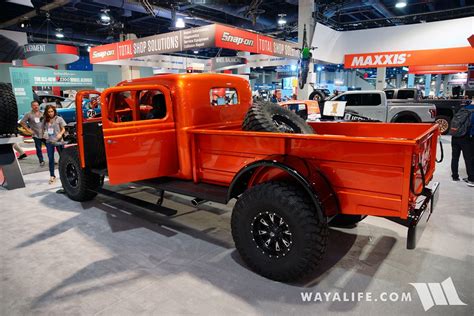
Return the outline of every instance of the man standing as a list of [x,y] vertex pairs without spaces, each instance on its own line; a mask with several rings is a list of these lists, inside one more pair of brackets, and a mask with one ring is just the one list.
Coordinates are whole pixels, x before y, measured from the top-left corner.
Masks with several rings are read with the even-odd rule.
[[39,108],[40,108],[38,101],[31,101],[31,111],[26,114],[23,118],[20,123],[23,128],[32,134],[36,149],[36,153],[40,163],[40,166],[44,166],[45,164],[43,157],[42,150],[42,146],[43,142],[46,145],[45,139],[43,139],[43,135],[42,122],[41,122],[43,115]]
[[[466,100],[464,107],[460,109],[453,120],[451,130],[453,132],[452,143],[452,155],[451,168],[453,181],[459,181],[458,166],[461,153],[462,152],[465,162],[468,177],[463,179],[469,187],[474,187],[474,105],[471,104],[470,100]],[[461,118],[458,122],[456,121],[457,117]]]

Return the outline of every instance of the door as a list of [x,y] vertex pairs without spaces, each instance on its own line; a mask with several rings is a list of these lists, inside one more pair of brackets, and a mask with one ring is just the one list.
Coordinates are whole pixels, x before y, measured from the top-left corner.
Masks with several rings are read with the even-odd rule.
[[110,184],[116,184],[173,175],[179,171],[176,138],[176,132],[171,99],[169,91],[166,87],[159,85],[144,85],[129,87],[125,86],[112,88],[105,90],[101,97],[103,124],[103,130],[109,180]]
[[380,93],[350,93],[344,94],[334,100],[341,101],[346,101],[346,110],[352,111],[357,114],[373,119],[385,122],[387,113],[386,105],[382,103],[382,99]]

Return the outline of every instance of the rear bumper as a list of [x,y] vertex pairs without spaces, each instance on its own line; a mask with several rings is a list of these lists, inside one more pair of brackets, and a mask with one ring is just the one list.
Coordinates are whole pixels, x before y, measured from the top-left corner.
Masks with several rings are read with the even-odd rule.
[[407,222],[408,231],[407,236],[407,249],[415,249],[417,243],[426,227],[429,220],[438,200],[439,194],[439,182],[434,182],[431,188],[425,188],[425,189],[421,196],[425,199],[421,201],[419,206],[409,215]]
[[409,214],[408,219],[404,220],[399,218],[387,217],[387,219],[402,225],[408,228],[407,235],[407,249],[415,249],[416,245],[424,231],[433,212],[439,197],[439,182],[434,182],[429,189],[427,186],[423,191],[419,198],[420,200],[418,203],[416,208]]

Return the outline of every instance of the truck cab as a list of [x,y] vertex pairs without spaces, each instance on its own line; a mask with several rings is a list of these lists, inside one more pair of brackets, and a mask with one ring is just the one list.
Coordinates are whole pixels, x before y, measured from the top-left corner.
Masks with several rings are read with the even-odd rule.
[[[121,82],[115,87],[108,89],[101,94],[102,117],[85,120],[83,127],[84,137],[78,139],[80,154],[84,159],[83,167],[106,170],[111,184],[116,184],[158,177],[169,176],[185,179],[192,179],[192,151],[188,129],[199,126],[238,126],[251,103],[251,91],[248,81],[235,76],[213,74],[211,81],[209,76],[192,74],[180,75],[160,75],[159,81],[154,77]],[[81,91],[77,97],[81,98],[88,91]],[[82,124],[78,124],[78,130]]]
[[340,95],[330,100],[333,101],[346,101],[346,109],[354,113],[376,120],[383,122],[404,123],[434,122],[436,114],[436,109],[434,105],[409,102],[401,104],[393,104],[387,100],[386,94],[382,91],[376,90],[364,90],[360,91],[349,91],[345,92]]

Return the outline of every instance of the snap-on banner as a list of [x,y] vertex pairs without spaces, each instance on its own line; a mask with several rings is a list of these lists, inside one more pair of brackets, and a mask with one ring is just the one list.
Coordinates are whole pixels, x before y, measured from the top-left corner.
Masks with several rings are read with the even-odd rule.
[[244,30],[218,24],[213,24],[204,26],[161,34],[151,36],[93,47],[90,51],[90,61],[92,64],[96,63],[147,56],[205,48],[216,47],[281,57],[298,59],[299,55],[298,44],[287,42],[275,39]]
[[441,49],[421,50],[386,52],[367,53],[359,54],[351,54],[345,55],[344,62],[344,68],[368,68],[389,67],[412,66],[438,65],[457,64],[465,64],[474,63],[474,48],[468,46],[462,47]]

